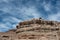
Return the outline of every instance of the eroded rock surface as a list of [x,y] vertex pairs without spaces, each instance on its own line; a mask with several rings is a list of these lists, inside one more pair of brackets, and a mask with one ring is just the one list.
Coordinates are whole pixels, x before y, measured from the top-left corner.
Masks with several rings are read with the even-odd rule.
[[16,29],[13,29],[6,32],[0,32],[0,40],[60,40],[60,22],[54,21],[50,21],[44,20],[40,18],[36,19],[33,19],[28,21],[20,22],[16,27]]

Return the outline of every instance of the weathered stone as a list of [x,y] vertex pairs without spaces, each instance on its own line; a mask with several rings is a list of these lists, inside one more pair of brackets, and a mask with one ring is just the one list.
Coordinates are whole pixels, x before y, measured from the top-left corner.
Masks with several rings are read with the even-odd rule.
[[60,40],[60,22],[55,21],[51,21],[43,20],[42,18],[38,18],[38,19],[33,18],[32,20],[21,22],[16,26],[16,29],[13,29],[6,32],[0,32],[0,40]]

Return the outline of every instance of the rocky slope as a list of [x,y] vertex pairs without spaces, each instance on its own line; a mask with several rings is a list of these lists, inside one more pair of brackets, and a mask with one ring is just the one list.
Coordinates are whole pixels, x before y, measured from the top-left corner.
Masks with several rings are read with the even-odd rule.
[[40,18],[36,19],[33,18],[33,19],[26,21],[20,22],[16,27],[16,29],[9,30],[8,32],[0,32],[0,40],[60,40],[60,22],[54,21],[50,21],[44,20]]

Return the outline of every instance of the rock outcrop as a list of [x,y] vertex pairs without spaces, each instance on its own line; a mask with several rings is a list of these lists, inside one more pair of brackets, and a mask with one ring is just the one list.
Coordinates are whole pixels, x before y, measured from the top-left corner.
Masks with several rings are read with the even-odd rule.
[[33,19],[28,21],[20,22],[16,27],[16,29],[13,29],[6,32],[0,32],[0,40],[60,40],[60,22],[54,21],[50,21],[44,20],[41,18],[37,18],[39,19]]

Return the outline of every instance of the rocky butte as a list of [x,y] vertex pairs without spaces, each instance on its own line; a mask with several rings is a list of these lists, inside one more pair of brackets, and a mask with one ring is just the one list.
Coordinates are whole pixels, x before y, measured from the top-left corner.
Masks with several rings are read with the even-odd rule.
[[33,18],[33,19],[26,21],[20,22],[16,27],[16,29],[13,29],[6,32],[0,32],[0,40],[60,40],[60,22],[54,21],[50,21],[44,20],[41,18],[36,18],[38,19]]

